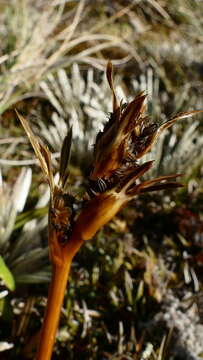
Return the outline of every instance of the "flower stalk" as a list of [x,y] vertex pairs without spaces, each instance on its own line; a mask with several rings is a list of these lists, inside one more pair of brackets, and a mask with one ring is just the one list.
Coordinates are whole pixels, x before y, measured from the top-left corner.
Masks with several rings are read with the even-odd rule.
[[146,95],[142,93],[138,94],[133,101],[127,104],[119,103],[114,89],[112,64],[108,62],[107,67],[107,79],[112,92],[113,104],[113,110],[108,121],[105,125],[103,131],[97,135],[94,151],[94,158],[89,178],[89,186],[86,196],[86,203],[81,199],[82,209],[78,214],[76,200],[69,190],[68,180],[69,176],[69,163],[72,133],[71,128],[65,138],[62,146],[59,169],[59,183],[55,185],[51,161],[51,155],[48,148],[39,141],[33,133],[26,119],[17,113],[20,120],[29,138],[42,169],[44,176],[50,187],[49,230],[49,239],[50,259],[52,266],[52,275],[47,304],[36,360],[50,360],[52,353],[62,305],[73,257],[78,252],[84,241],[89,240],[123,208],[132,199],[138,195],[150,191],[155,191],[164,189],[181,187],[182,185],[174,180],[181,174],[162,176],[146,181],[139,180],[153,165],[153,160],[141,164],[140,159],[149,152],[161,133],[172,125],[179,119],[187,118],[202,111],[193,111],[178,114],[160,126],[152,122],[145,114],[145,103]]
[[51,359],[52,351],[55,340],[55,337],[58,325],[59,320],[59,316],[61,309],[62,304],[69,274],[71,262],[71,258],[70,261],[60,267],[56,266],[52,266],[52,277],[50,286],[48,294],[48,298],[42,329],[40,335],[40,340],[37,354],[36,359],[39,360],[44,360]]

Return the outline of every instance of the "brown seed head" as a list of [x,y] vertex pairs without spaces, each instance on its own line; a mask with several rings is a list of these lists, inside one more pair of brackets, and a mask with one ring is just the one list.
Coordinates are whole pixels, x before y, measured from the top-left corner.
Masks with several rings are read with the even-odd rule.
[[[145,114],[145,106],[144,102],[146,97],[144,93],[138,94],[135,99],[127,104],[119,103],[114,88],[112,74],[112,65],[109,61],[107,65],[107,78],[112,92],[113,100],[113,110],[110,117],[103,130],[97,135],[94,151],[94,159],[91,173],[89,178],[92,189],[90,188],[90,197],[77,219],[74,225],[74,232],[83,240],[87,240],[93,237],[96,232],[116,215],[119,210],[125,206],[127,202],[137,195],[141,193],[169,188],[176,188],[182,185],[172,180],[181,174],[164,176],[147,181],[140,182],[140,178],[151,168],[153,161],[149,161],[142,164],[138,162],[150,150],[162,131],[170,127],[179,119],[186,118],[203,111],[193,111],[178,114],[168,121],[160,126],[152,122]],[[50,230],[54,235],[50,237],[55,240],[50,243],[52,256],[55,256],[55,262],[60,262],[63,255],[62,248],[63,242],[69,239],[73,224],[75,215],[73,209],[74,198],[68,192],[68,178],[69,174],[68,165],[70,154],[72,132],[70,130],[64,140],[61,153],[59,173],[60,177],[59,186],[55,186],[51,162],[51,155],[47,147],[37,140],[28,123],[19,113],[18,115],[40,162],[41,167],[45,177],[50,187],[51,196],[49,217],[50,221]]]

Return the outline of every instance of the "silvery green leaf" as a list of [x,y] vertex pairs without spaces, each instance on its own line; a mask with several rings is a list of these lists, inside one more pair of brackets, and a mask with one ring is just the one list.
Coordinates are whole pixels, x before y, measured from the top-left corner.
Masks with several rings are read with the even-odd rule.
[[31,168],[23,168],[14,186],[13,193],[13,204],[17,212],[21,212],[23,209],[25,205],[25,203],[27,199],[31,183],[32,177],[32,172]]
[[1,341],[0,344],[0,352],[4,352],[3,351],[11,349],[14,345],[15,344],[11,343]]

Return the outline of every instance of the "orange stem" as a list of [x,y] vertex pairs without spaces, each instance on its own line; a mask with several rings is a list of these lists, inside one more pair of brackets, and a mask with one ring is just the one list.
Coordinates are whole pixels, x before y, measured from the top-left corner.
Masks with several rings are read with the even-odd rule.
[[55,337],[58,325],[60,313],[66,287],[70,269],[71,262],[65,266],[61,267],[54,267],[53,269],[52,278],[50,286],[45,314],[42,328],[40,337],[40,341],[38,350],[36,360],[47,360],[51,359],[52,351],[55,340]]
[[[83,241],[79,239],[73,234],[73,235],[66,245],[62,250],[64,256],[62,264],[53,264],[52,276],[51,283],[49,289],[47,304],[44,318],[41,332],[39,345],[36,357],[36,360],[50,360],[52,355],[53,348],[55,340],[55,337],[58,326],[60,315],[61,308],[63,301],[72,261],[73,258],[81,246]],[[54,259],[52,256],[52,260]]]

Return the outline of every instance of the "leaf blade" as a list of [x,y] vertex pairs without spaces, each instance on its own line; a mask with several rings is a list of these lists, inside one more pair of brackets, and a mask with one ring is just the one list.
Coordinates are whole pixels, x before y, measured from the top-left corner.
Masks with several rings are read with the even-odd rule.
[[14,291],[15,289],[15,281],[13,276],[11,272],[5,263],[3,258],[0,254],[0,279],[2,279],[5,285],[9,290]]

